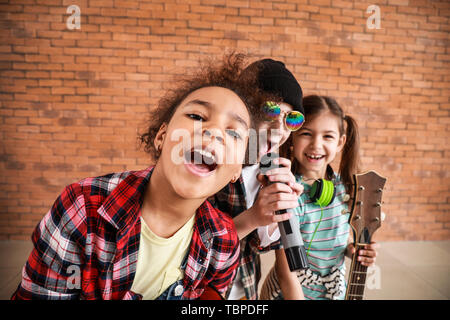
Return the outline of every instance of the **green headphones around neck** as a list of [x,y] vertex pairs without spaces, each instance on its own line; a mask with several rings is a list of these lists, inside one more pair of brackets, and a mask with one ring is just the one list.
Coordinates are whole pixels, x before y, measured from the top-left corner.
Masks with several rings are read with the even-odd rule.
[[[321,213],[319,221],[315,229],[307,250],[307,256],[309,256],[310,248],[311,250],[311,245],[321,222],[323,217],[323,208],[331,204],[335,198],[336,194],[336,189],[335,185],[332,181],[320,178],[320,179],[315,180],[312,186],[310,191],[309,196],[313,203],[321,207]],[[328,177],[333,176],[333,171],[331,167],[327,166]]]
[[336,189],[334,183],[331,181],[323,179],[315,180],[311,188],[309,195],[314,204],[320,206],[321,212],[320,219],[316,227],[312,237],[310,241],[309,246],[307,250],[307,256],[309,256],[309,252],[311,247],[312,242],[315,236],[323,217],[323,208],[331,204],[336,196]]
[[[323,179],[316,179],[312,185],[309,196],[313,203],[321,207],[326,207],[332,203],[336,195],[336,188],[334,182],[329,180]],[[334,172],[331,166],[327,164],[326,173],[326,177],[334,177]]]
[[336,195],[336,189],[334,183],[331,181],[323,179],[317,179],[313,184],[310,191],[309,195],[312,201],[317,205],[321,207],[325,207],[332,203]]

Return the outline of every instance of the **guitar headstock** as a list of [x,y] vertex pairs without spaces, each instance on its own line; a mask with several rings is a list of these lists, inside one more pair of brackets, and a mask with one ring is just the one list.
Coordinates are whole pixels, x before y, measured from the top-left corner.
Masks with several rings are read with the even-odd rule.
[[382,201],[382,193],[387,179],[379,175],[374,171],[368,171],[368,172],[354,175],[354,191],[352,207],[349,219],[349,223],[354,231],[354,235],[355,243],[370,243],[373,234],[381,225],[382,215],[381,211]]

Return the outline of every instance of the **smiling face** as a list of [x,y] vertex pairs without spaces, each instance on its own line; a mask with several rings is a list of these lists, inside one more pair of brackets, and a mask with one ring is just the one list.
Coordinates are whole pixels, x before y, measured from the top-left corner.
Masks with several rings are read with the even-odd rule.
[[220,87],[204,87],[190,93],[179,105],[168,124],[161,127],[155,139],[155,146],[161,146],[161,153],[156,166],[162,173],[174,192],[183,198],[190,199],[206,198],[216,193],[234,178],[239,177],[244,160],[248,139],[248,129],[250,125],[250,117],[244,102],[231,90]]
[[260,156],[272,151],[276,151],[289,137],[291,130],[287,129],[284,123],[284,118],[285,114],[293,110],[293,107],[289,104],[283,102],[277,103],[280,107],[281,111],[280,115],[273,121],[264,121],[259,125],[260,137],[262,138],[266,136],[260,134],[262,130],[267,132],[267,139],[260,140],[260,146],[259,150]]
[[312,118],[307,120],[301,129],[294,133],[293,138],[293,150],[296,161],[300,164],[298,171],[306,178],[312,178],[317,179],[325,177],[326,169],[327,165],[331,163],[335,158],[337,153],[341,151],[346,141],[346,136],[341,134],[339,130],[339,122],[337,117],[328,111],[325,111]]

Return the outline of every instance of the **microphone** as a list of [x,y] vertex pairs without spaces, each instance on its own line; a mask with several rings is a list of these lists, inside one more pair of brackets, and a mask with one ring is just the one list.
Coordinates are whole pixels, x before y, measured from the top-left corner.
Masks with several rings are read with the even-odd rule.
[[[308,268],[309,267],[306,253],[302,237],[300,232],[300,228],[298,218],[293,214],[289,220],[282,221],[278,223],[281,236],[281,241],[283,245],[290,271],[294,271]],[[274,159],[279,158],[278,154],[274,152],[270,152],[262,157],[260,164],[261,173],[264,174],[268,171],[280,167],[272,162]],[[283,214],[288,211],[284,209],[275,212],[275,214]],[[269,180],[269,184],[277,183]]]

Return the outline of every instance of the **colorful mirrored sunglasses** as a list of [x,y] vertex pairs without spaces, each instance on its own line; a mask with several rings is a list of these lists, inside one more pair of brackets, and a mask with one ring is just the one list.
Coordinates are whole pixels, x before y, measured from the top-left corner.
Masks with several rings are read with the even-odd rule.
[[[291,131],[296,131],[301,128],[305,120],[304,116],[301,112],[297,111],[291,111],[289,112],[284,112],[284,122],[287,129]],[[263,105],[263,109],[264,115],[266,121],[276,121],[279,117],[281,115],[282,111],[279,105],[274,102],[268,101]]]

